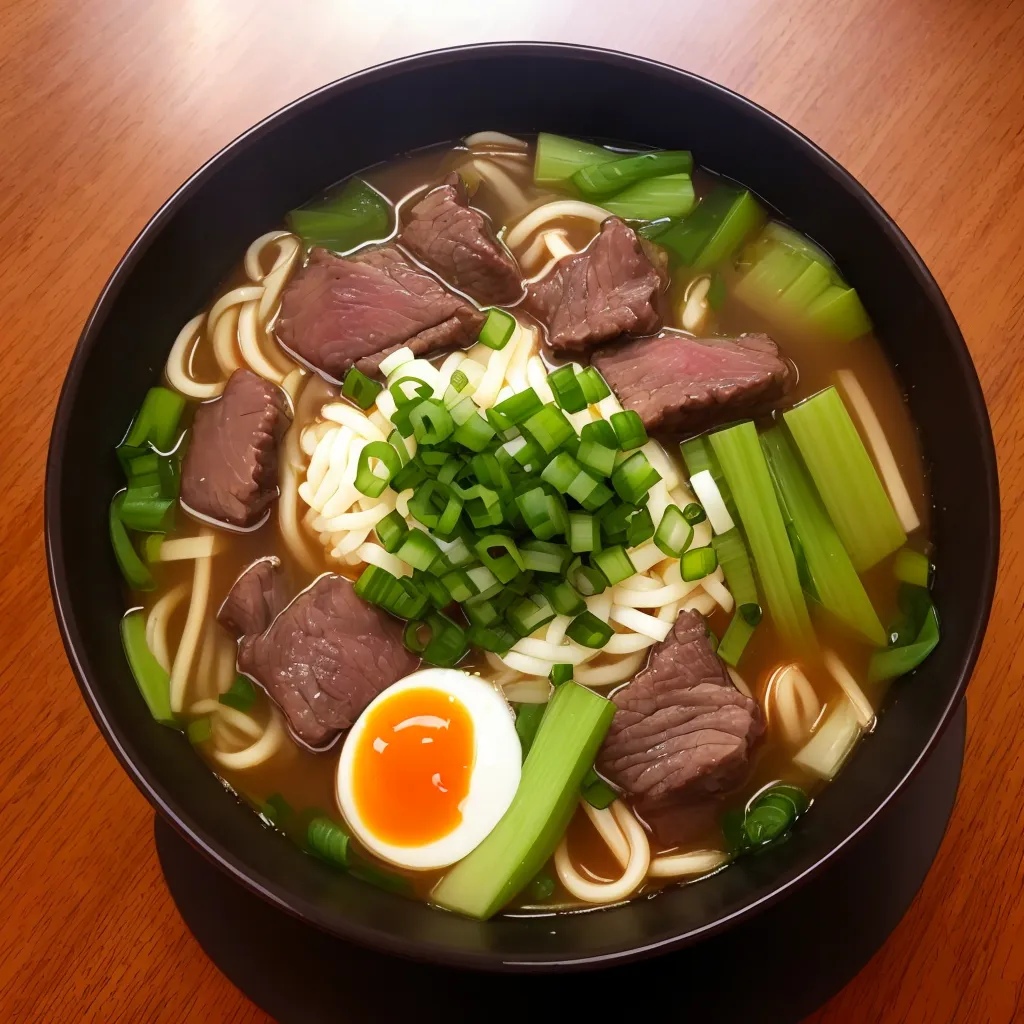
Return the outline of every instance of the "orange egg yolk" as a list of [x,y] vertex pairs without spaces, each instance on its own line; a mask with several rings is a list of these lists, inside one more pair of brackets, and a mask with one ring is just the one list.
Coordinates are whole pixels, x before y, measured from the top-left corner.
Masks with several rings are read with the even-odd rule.
[[453,696],[437,689],[421,688],[401,691],[374,708],[367,718],[353,762],[352,779],[354,801],[367,828],[382,841],[397,846],[422,846],[449,835],[462,821],[460,806],[468,794],[474,758],[473,722],[464,705]]

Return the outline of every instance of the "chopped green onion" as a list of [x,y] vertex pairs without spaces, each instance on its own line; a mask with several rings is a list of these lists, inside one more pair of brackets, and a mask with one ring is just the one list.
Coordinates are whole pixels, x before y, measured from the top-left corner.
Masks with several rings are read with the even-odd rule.
[[576,500],[586,511],[595,511],[607,503],[612,498],[612,491],[606,486],[584,470],[580,469],[568,489],[568,495]]
[[125,580],[133,590],[140,591],[152,590],[156,588],[156,582],[149,569],[140,557],[133,544],[120,515],[124,500],[124,493],[119,493],[112,501],[108,516],[109,533],[116,560]]
[[416,528],[411,528],[399,548],[395,553],[399,559],[416,568],[426,571],[430,569],[441,553],[435,541],[423,531]]
[[727,289],[725,280],[721,273],[716,271],[711,276],[711,282],[707,294],[707,301],[710,307],[714,310],[720,309],[724,303],[727,296]]
[[589,597],[602,592],[606,589],[607,583],[604,574],[595,567],[585,564],[579,556],[570,565],[567,575],[568,581],[574,589],[585,597]]
[[904,548],[897,552],[893,564],[893,571],[896,579],[909,584],[925,588],[930,588],[933,568],[926,556],[909,548]]
[[241,674],[236,675],[230,687],[226,692],[219,695],[218,702],[242,712],[249,712],[256,699],[256,689],[250,680]]
[[613,629],[590,612],[586,611],[582,613],[571,622],[566,631],[566,636],[582,646],[593,649],[605,647],[613,634]]
[[529,539],[518,544],[525,570],[561,575],[567,566],[569,559],[569,549],[564,545],[533,539]]
[[520,637],[500,621],[494,621],[490,626],[483,626],[472,623],[466,633],[469,643],[484,650],[501,655],[505,655]]
[[124,440],[117,448],[117,455],[126,471],[129,462],[138,456],[148,454],[151,446],[161,452],[169,452],[177,439],[179,421],[185,405],[185,397],[164,387],[154,387],[149,390]]
[[417,442],[422,445],[437,445],[447,439],[453,433],[454,425],[451,415],[440,401],[433,399],[423,399],[410,411],[409,418]]
[[610,161],[585,166],[574,173],[571,180],[581,194],[588,198],[604,196],[648,178],[678,173],[689,173],[693,166],[692,154],[687,151],[657,151],[626,156]]
[[342,395],[364,410],[372,407],[384,386],[366,376],[353,366],[349,370],[345,377],[342,389]]
[[[424,620],[410,621],[406,627],[403,639],[407,647],[414,653],[421,655],[426,663],[439,667],[452,667],[465,656],[468,646],[466,634],[459,625],[440,612],[431,612]],[[424,632],[428,636],[424,640]]]
[[706,437],[702,435],[680,442],[680,451],[687,469],[687,473],[691,477],[703,471],[712,469],[712,456],[711,449]]
[[146,486],[131,486],[119,496],[121,500],[118,514],[121,521],[128,529],[143,532],[167,533],[173,526],[176,504],[175,499],[162,497],[159,484]]
[[479,919],[489,919],[533,879],[552,854],[576,809],[581,781],[594,760],[616,709],[612,703],[572,681],[555,688],[522,770],[522,776],[513,801],[499,823],[473,851],[451,868],[432,892],[432,900],[440,906]]
[[638,413],[633,410],[625,410],[611,414],[610,422],[615,434],[620,449],[626,451],[641,447],[647,443],[648,437],[643,423]]
[[478,592],[465,571],[455,569],[441,577],[441,582],[454,601],[461,603],[471,598]]
[[458,536],[445,548],[444,552],[446,560],[454,567],[462,567],[467,566],[475,561],[475,554],[470,548],[466,540],[463,536]]
[[680,566],[681,576],[684,581],[691,582],[701,580],[717,569],[717,557],[713,548],[709,547],[704,547],[685,551],[682,556]]
[[482,452],[494,437],[496,432],[494,428],[479,412],[473,411],[469,418],[455,429],[452,435],[453,440],[474,452]]
[[611,394],[611,389],[596,367],[588,366],[577,375],[577,381],[582,389],[588,405],[596,404]]
[[535,593],[512,605],[507,612],[507,619],[512,628],[521,636],[528,636],[541,627],[552,621],[557,613],[542,593]]
[[427,593],[417,582],[408,577],[400,577],[391,588],[383,607],[399,618],[416,619],[426,611],[430,602]]
[[478,338],[479,342],[490,349],[499,350],[503,349],[511,338],[516,326],[516,321],[513,315],[503,310],[496,308],[491,308],[488,312]]
[[150,650],[146,638],[146,616],[140,609],[127,614],[122,618],[120,628],[122,643],[129,666],[138,688],[153,719],[163,725],[178,727],[170,705],[170,680],[168,672],[162,667]]
[[655,530],[652,517],[648,508],[645,506],[632,513],[627,522],[625,546],[632,548],[638,547],[654,536]]
[[388,390],[394,399],[397,407],[410,406],[410,414],[412,405],[417,403],[419,399],[432,398],[434,391],[433,387],[418,377],[408,376],[399,379],[390,385]]
[[442,610],[448,607],[453,601],[453,597],[441,579],[426,573],[418,573],[414,580],[425,593],[431,605],[437,610]]
[[452,375],[450,381],[450,386],[457,392],[461,393],[469,384],[469,379],[466,373],[461,370],[456,370]]
[[580,466],[572,456],[564,452],[560,452],[550,460],[541,473],[541,479],[563,494],[567,492],[580,471]]
[[549,675],[549,680],[552,686],[556,687],[573,680],[574,670],[574,666],[571,664],[558,663],[553,665]]
[[377,523],[375,528],[377,536],[383,548],[390,553],[395,553],[403,542],[408,531],[408,527],[403,516],[395,509]]
[[573,187],[569,180],[577,170],[603,162],[616,161],[622,157],[621,153],[614,152],[594,144],[541,131],[537,138],[535,153],[534,180],[537,185],[563,187]]
[[938,612],[929,600],[923,622],[912,642],[901,645],[895,645],[873,653],[868,665],[868,680],[873,683],[895,678],[916,669],[932,653],[940,638]]
[[263,816],[274,824],[279,826],[294,815],[295,811],[281,793],[274,793],[263,802],[260,809]]
[[616,450],[594,441],[581,441],[575,457],[580,465],[604,477],[610,477],[614,469]]
[[568,528],[568,514],[563,500],[557,495],[551,493],[538,485],[516,496],[516,504],[528,529],[540,540],[548,540],[559,534],[564,534]]
[[501,613],[496,607],[491,597],[485,592],[463,603],[463,611],[472,625],[483,627],[493,627],[501,618]]
[[618,794],[609,784],[599,777],[595,777],[592,781],[585,780],[581,790],[582,797],[592,806],[599,809],[606,809],[618,798]]
[[360,575],[354,586],[355,593],[365,601],[380,606],[387,600],[397,582],[396,577],[381,567],[374,565],[368,565]]
[[539,587],[559,615],[576,616],[586,610],[586,603],[566,579],[556,584],[541,582]]
[[538,904],[543,903],[550,899],[554,893],[556,887],[555,882],[548,874],[541,872],[529,884],[527,891],[529,900]]
[[[475,544],[475,550],[483,563],[501,583],[508,583],[526,568],[523,559],[513,539],[505,534],[493,533],[482,536]],[[493,553],[498,550],[504,553],[497,555]]]
[[290,212],[286,218],[289,228],[302,238],[307,247],[322,246],[336,252],[345,252],[371,240],[382,239],[390,233],[391,206],[383,196],[359,178],[349,178],[341,189],[324,198]]
[[863,572],[903,545],[906,535],[861,438],[835,387],[830,387],[783,414],[786,422],[843,544],[857,572]]
[[424,480],[409,501],[409,510],[413,517],[429,529],[433,529],[442,537],[448,537],[459,523],[459,517],[462,512],[462,499],[456,494],[454,489],[438,480]]
[[[460,426],[477,414],[477,407],[472,397],[459,397],[457,402],[450,406],[446,405],[456,426]],[[491,437],[494,432],[492,428]]]
[[687,520],[684,513],[675,504],[670,504],[665,511],[654,535],[654,541],[657,547],[665,554],[674,558],[680,558],[691,542],[693,537],[693,527]]
[[687,504],[683,510],[684,519],[692,526],[698,525],[706,520],[706,513],[702,506],[692,502]]
[[796,648],[813,648],[816,642],[799,578],[796,562],[768,468],[754,424],[749,421],[711,434],[710,441],[730,487],[746,537],[755,561],[768,610],[785,643]]
[[885,646],[886,634],[869,597],[832,522],[785,429],[779,426],[763,433],[761,441],[784,514],[790,517],[791,541],[800,568],[804,570],[803,582],[825,609],[869,642],[877,646]]
[[413,460],[402,467],[400,471],[392,477],[391,486],[396,493],[409,489],[414,489],[426,479],[427,475],[421,463],[417,460]]
[[584,425],[580,434],[581,441],[598,444],[611,449],[618,449],[618,440],[610,423],[602,419]]
[[212,737],[212,719],[208,716],[196,719],[189,723],[186,728],[186,733],[190,743],[196,745],[209,741]]
[[637,450],[616,468],[611,479],[616,493],[625,501],[637,506],[645,504],[650,487],[661,479],[661,475],[651,466],[645,454]]
[[565,410],[572,413],[580,412],[588,405],[587,401],[572,364],[565,364],[552,371],[547,378],[556,402]]
[[632,576],[636,573],[636,569],[624,547],[617,545],[600,551],[592,555],[592,563],[604,574],[609,586],[613,586]]
[[[371,441],[364,446],[359,455],[355,484],[356,489],[368,497],[378,497],[388,485],[391,480],[402,468],[400,456],[393,446],[383,441]],[[370,459],[378,459],[386,472],[382,475],[370,466]]]
[[718,646],[717,651],[719,657],[729,665],[737,667],[749,640],[755,631],[755,627],[742,615],[740,609],[737,608]]
[[494,406],[494,411],[507,418],[510,424],[519,425],[543,407],[543,403],[533,388],[530,387],[513,395]]
[[574,553],[592,552],[600,550],[601,545],[599,524],[593,515],[585,512],[569,512],[568,517],[569,530],[568,537],[570,550]]
[[548,403],[522,423],[522,430],[543,452],[550,455],[564,442],[575,434],[573,427],[564,414],[554,403]]
[[350,837],[344,830],[328,818],[318,816],[311,820],[307,829],[306,840],[309,850],[321,859],[338,867],[348,867],[350,855]]

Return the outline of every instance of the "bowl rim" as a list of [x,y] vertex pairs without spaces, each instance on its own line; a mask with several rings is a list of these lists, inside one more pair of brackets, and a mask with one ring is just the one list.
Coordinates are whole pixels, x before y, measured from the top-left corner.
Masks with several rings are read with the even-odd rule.
[[[771,905],[815,875],[842,852],[891,805],[930,754],[962,699],[978,658],[992,606],[998,564],[1000,519],[997,462],[990,421],[977,372],[962,334],[943,294],[921,257],[889,214],[850,173],[805,135],[757,103],[709,79],[661,61],[608,48],[560,42],[506,41],[474,43],[420,52],[373,65],[323,85],[276,110],[223,146],[173,192],[143,227],[111,272],[83,327],[64,378],[53,420],[45,474],[44,523],[48,575],[54,611],[65,652],[83,697],[103,737],[137,788],[185,839],[231,877],[272,904],[315,927],[380,952],[449,966],[497,971],[579,970],[624,963],[683,947],[726,930]],[[166,222],[202,185],[217,165],[304,110],[356,85],[370,85],[406,67],[428,67],[476,58],[489,53],[520,57],[551,56],[643,68],[692,80],[734,108],[766,120],[857,201],[906,262],[941,321],[969,397],[964,410],[980,434],[988,520],[979,562],[984,597],[967,635],[958,678],[937,723],[910,766],[882,800],[860,823],[798,874],[736,910],[696,928],[645,945],[625,947],[577,959],[536,955],[510,959],[495,951],[468,952],[423,940],[410,940],[359,925],[300,900],[245,867],[232,851],[206,836],[186,812],[176,806],[144,764],[133,759],[124,746],[120,729],[107,713],[77,652],[83,640],[68,591],[68,567],[61,533],[60,468],[82,375],[107,318],[125,283]]]

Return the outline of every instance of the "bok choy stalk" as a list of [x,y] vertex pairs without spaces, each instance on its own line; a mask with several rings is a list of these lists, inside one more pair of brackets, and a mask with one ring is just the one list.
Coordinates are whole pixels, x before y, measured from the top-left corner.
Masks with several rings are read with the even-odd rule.
[[776,488],[790,515],[805,558],[808,572],[821,605],[847,626],[871,643],[882,647],[886,641],[886,634],[866,592],[836,531],[784,428],[779,425],[761,435],[761,441]]
[[795,556],[791,547],[767,465],[754,423],[748,421],[711,434],[709,439],[726,478],[757,567],[767,607],[785,643],[794,649],[801,650],[816,647],[816,640],[799,580]]
[[830,387],[785,412],[784,417],[839,536],[856,570],[863,572],[903,545],[906,536],[856,427],[835,387]]
[[524,763],[520,784],[509,810],[480,845],[448,872],[433,890],[432,900],[442,907],[482,920],[491,917],[533,879],[552,853],[568,825],[579,796],[581,783],[590,769],[616,710],[611,702],[575,682],[566,681],[555,689]]

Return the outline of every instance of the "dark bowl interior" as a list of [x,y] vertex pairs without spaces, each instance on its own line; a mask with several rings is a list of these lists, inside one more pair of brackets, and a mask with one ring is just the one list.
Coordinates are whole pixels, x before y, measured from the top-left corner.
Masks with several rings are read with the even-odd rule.
[[[962,336],[936,284],[896,225],[854,180],[805,138],[761,109],[724,89],[673,68],[617,53],[557,45],[497,44],[427,54],[375,68],[326,87],[279,112],[227,147],[180,189],[143,231],[109,281],[78,344],[60,399],[47,470],[46,527],[54,599],[70,661],[101,730],[141,790],[188,838],[237,879],[301,918],[348,939],[394,953],[459,965],[500,969],[562,969],[642,955],[684,944],[724,927],[775,899],[829,858],[880,811],[928,752],[960,699],[977,655],[991,602],[998,548],[998,492],[993,448],[981,391]],[[139,697],[121,651],[117,623],[125,605],[119,575],[105,540],[107,503],[119,484],[112,452],[146,388],[156,381],[177,329],[200,309],[252,238],[281,222],[284,212],[352,172],[403,152],[486,128],[515,132],[551,131],[693,150],[701,164],[747,184],[830,251],[862,296],[905,386],[930,467],[938,573],[935,596],[943,618],[943,641],[921,671],[893,687],[876,734],[868,737],[789,842],[768,855],[748,859],[707,881],[611,910],[553,918],[499,919],[482,925],[400,899],[333,872],[269,830],[227,793],[180,735],[153,723]]]

